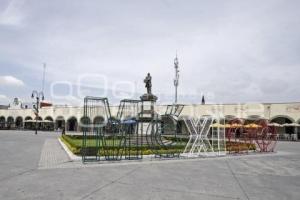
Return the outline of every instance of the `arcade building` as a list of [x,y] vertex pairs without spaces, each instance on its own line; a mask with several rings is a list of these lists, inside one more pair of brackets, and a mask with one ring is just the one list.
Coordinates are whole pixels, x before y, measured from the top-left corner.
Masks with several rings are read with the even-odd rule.
[[[276,127],[278,135],[278,139],[285,140],[296,140],[300,139],[300,102],[290,102],[286,103],[258,103],[236,104],[191,104],[185,105],[180,116],[187,116],[198,117],[213,115],[217,112],[222,114],[226,120],[231,120],[235,118],[239,118],[247,120],[268,119],[271,124]],[[31,104],[22,104],[16,97],[14,101],[10,106],[0,106],[0,129],[31,130],[35,129],[36,121],[37,120],[38,128],[39,130],[52,131],[60,131],[63,129],[67,132],[80,132],[82,129],[81,125],[83,120],[83,107],[75,106],[62,106],[47,104],[42,102],[38,118],[34,113]],[[155,105],[155,111],[160,114],[164,114],[168,105],[159,105]],[[96,116],[92,119],[88,119],[95,123],[100,123],[104,121],[104,116]],[[111,114],[113,116],[117,116],[118,108],[120,106],[110,106]]]

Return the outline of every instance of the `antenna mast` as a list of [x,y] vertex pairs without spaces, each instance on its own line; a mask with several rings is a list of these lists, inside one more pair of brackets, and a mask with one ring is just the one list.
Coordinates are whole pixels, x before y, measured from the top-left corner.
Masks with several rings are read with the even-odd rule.
[[43,76],[42,87],[42,91],[44,94],[44,90],[45,78],[46,64],[47,63],[43,63]]
[[176,54],[176,58],[174,60],[175,76],[174,80],[175,92],[175,104],[177,104],[177,90],[179,83],[179,71],[178,67],[179,69],[179,64],[177,56],[177,52]]

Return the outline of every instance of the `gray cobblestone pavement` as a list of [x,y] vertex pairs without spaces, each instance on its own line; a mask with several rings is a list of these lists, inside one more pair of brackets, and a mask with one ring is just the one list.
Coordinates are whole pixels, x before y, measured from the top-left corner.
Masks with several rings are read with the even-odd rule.
[[37,135],[29,131],[0,131],[0,199],[76,199],[128,199],[132,200],[155,199],[255,199],[300,199],[300,143],[282,142],[278,145],[279,154],[256,156],[233,156],[228,158],[187,160],[173,161],[137,162],[105,164],[94,164],[84,165],[79,162],[70,162],[67,156],[56,141],[58,134],[44,132]]
[[68,162],[70,162],[70,160],[63,148],[61,146],[56,138],[52,138],[50,139],[46,139],[43,147],[41,153],[41,155],[39,163],[39,169],[47,168],[51,168],[59,166],[64,164]]

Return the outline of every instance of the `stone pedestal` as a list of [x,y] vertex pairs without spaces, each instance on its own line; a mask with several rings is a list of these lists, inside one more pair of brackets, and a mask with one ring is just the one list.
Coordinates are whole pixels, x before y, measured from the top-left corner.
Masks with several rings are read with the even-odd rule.
[[140,96],[141,101],[151,101],[156,102],[157,101],[157,97],[155,95],[146,93],[147,94],[142,94],[144,95]]
[[145,94],[140,97],[141,99],[141,111],[139,115],[139,134],[146,136],[148,134],[151,134],[151,132],[149,132],[147,133],[147,129],[153,120],[157,118],[154,108],[157,98],[155,95],[149,94]]
[[145,94],[140,97],[141,99],[142,104],[141,107],[141,111],[139,119],[142,121],[146,121],[149,122],[153,120],[155,116],[155,113],[154,108],[157,98],[155,95],[151,94]]

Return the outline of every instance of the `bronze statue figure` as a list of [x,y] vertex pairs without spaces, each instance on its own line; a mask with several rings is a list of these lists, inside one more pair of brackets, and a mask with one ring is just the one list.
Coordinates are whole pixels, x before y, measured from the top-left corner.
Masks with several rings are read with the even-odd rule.
[[154,102],[158,99],[157,98],[156,96],[152,94],[152,78],[150,74],[151,73],[148,73],[144,80],[145,86],[147,89],[147,93],[144,94],[140,97],[142,101],[150,101]]
[[144,80],[145,86],[147,89],[147,94],[152,94],[151,87],[152,89],[152,85],[151,80],[152,78],[149,72]]

